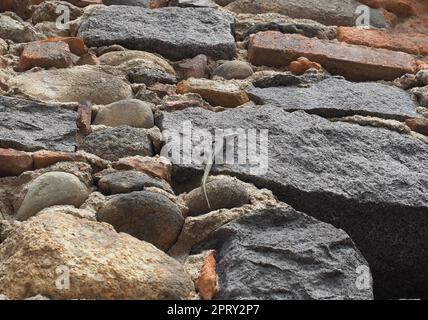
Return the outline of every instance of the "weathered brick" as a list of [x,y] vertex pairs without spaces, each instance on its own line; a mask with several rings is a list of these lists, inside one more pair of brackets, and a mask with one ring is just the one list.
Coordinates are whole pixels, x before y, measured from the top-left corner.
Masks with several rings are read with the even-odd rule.
[[0,176],[15,176],[19,175],[24,172],[33,169],[33,159],[30,153],[25,152],[12,149],[4,149],[0,148]]
[[406,53],[348,44],[335,41],[322,40],[314,38],[307,38],[303,36],[295,34],[283,34],[279,32],[271,31],[258,33],[250,38],[248,54],[250,61],[255,65],[261,65],[283,67],[300,57],[305,57],[312,61],[319,63],[332,74],[341,75],[351,80],[359,81],[374,80],[393,80],[407,73],[414,73],[416,70],[416,65],[414,57]]
[[407,126],[411,128],[414,131],[422,134],[428,136],[428,119],[426,118],[412,118],[414,119],[410,119],[406,120],[406,122]]
[[366,29],[346,27],[338,27],[338,40],[351,44],[362,45],[372,47],[404,52],[417,55],[428,55],[428,35],[417,33],[391,33],[379,30],[371,29]]
[[34,164],[34,168],[37,169],[44,168],[54,164],[58,162],[67,161],[77,161],[84,162],[85,160],[84,156],[80,154],[68,152],[50,151],[44,150],[33,153]]
[[24,49],[21,54],[19,65],[19,69],[22,71],[28,70],[34,67],[41,67],[46,69],[54,67],[57,68],[66,68],[72,66],[72,60],[71,53],[67,44],[63,42],[50,43],[48,42],[34,42],[27,45]]
[[70,51],[75,54],[79,56],[80,56],[88,52],[88,49],[82,39],[78,37],[56,37],[52,38],[49,38],[41,42],[63,42],[67,44],[68,44]]

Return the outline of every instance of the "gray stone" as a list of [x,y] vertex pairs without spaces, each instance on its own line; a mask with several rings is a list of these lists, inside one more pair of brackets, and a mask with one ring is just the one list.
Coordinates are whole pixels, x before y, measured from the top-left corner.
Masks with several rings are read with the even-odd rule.
[[235,79],[245,79],[249,77],[253,74],[253,70],[250,64],[246,62],[240,61],[229,61],[224,63],[219,66],[213,71],[213,75],[221,77],[228,80]]
[[139,239],[151,243],[163,251],[167,251],[176,241],[184,223],[184,219],[178,207],[170,200],[165,196],[157,193],[145,191],[140,191],[114,196],[98,213],[98,220],[112,224],[118,232],[125,232]]
[[296,86],[261,88],[251,88],[247,92],[254,101],[259,104],[270,104],[280,107],[286,111],[304,110],[309,113],[317,114],[326,117],[339,117],[353,115],[366,115],[401,120],[408,118],[417,117],[416,105],[407,92],[397,87],[378,83],[369,82],[365,83],[354,83],[343,79],[333,78],[328,78],[324,80],[313,84],[309,88]]
[[422,70],[418,72],[416,76],[419,81],[422,82],[423,85],[428,85],[428,70],[424,69],[426,70]]
[[142,100],[131,99],[129,100],[123,100],[108,105],[102,108],[98,111],[93,123],[96,125],[104,125],[112,127],[116,127],[126,125],[138,128],[144,128],[148,129],[154,127],[154,122],[153,113],[151,108],[151,104],[140,101]]
[[156,187],[164,190],[168,192],[173,193],[171,186],[165,181],[157,178],[152,177],[144,173],[137,171],[117,171],[102,177],[98,183],[98,186],[100,190],[104,195],[108,195],[124,193],[129,193],[135,191],[142,191],[146,187]]
[[124,68],[126,68],[127,77],[131,83],[143,83],[149,86],[158,82],[160,83],[173,84],[177,82],[175,76],[169,74],[166,70],[154,63],[149,62],[140,60],[136,60],[128,62]]
[[187,194],[184,198],[186,205],[189,209],[188,215],[193,216],[200,215],[223,208],[231,209],[229,208],[239,207],[249,202],[249,196],[247,191],[243,185],[237,181],[232,179],[225,179],[223,180],[216,180],[206,184],[207,197],[210,204],[210,207],[209,207],[203,191],[202,187],[193,190]]
[[[295,18],[311,19],[326,25],[349,26],[355,26],[357,17],[361,15],[361,13],[356,12],[361,3],[355,0],[301,0],[297,1],[293,0],[237,0],[226,6],[226,8],[237,13],[251,13],[255,14],[272,12]],[[380,28],[384,28],[388,26],[381,10],[370,9],[370,21],[372,26]]]
[[17,219],[22,221],[27,219],[44,209],[56,205],[71,205],[78,207],[84,203],[89,194],[87,187],[75,176],[71,174],[63,172],[49,172],[40,176],[30,183],[28,187],[28,191],[16,215]]
[[78,35],[84,39],[87,45],[97,47],[118,44],[128,48],[156,52],[169,59],[178,60],[186,58],[191,58],[199,54],[204,54],[216,59],[232,59],[236,52],[235,42],[231,29],[233,22],[232,14],[212,9],[202,8],[173,8],[147,9],[138,7],[120,6],[111,6],[95,10],[91,15],[80,27]]
[[[184,122],[191,120],[193,129],[236,128],[269,130],[268,162],[259,162],[268,166],[267,171],[262,170],[258,172],[250,169],[263,169],[263,165],[234,165],[214,166],[213,172],[234,175],[241,179],[272,190],[279,198],[299,210],[345,230],[355,242],[369,263],[374,275],[374,285],[379,297],[421,297],[428,284],[428,272],[425,267],[428,263],[428,246],[425,240],[428,236],[428,172],[423,164],[428,163],[428,145],[410,136],[380,128],[364,127],[358,125],[332,121],[300,111],[292,113],[284,112],[279,107],[263,106],[229,110],[218,114],[199,109],[185,110],[172,113],[163,113],[162,130],[180,130]],[[175,164],[173,178],[177,184],[197,175],[202,176],[203,166],[197,163],[193,165]]]
[[111,128],[96,131],[86,136],[84,141],[78,146],[79,150],[83,150],[96,155],[106,160],[112,161],[116,161],[121,158],[138,155],[145,156],[153,156],[153,148],[152,143],[144,129],[138,128],[134,128],[126,126],[121,127]]
[[9,12],[5,13],[0,13],[0,38],[5,39],[11,40],[16,43],[30,42],[43,39],[46,37],[44,35],[37,32],[31,24],[24,21],[18,16],[16,14]]
[[219,8],[219,4],[218,6],[215,1],[211,0],[171,0],[169,5],[171,6],[186,7],[194,7],[199,8],[197,7],[214,8]]
[[358,270],[369,270],[367,263],[350,238],[344,231],[310,217],[289,207],[261,210],[240,218],[218,229],[210,237],[197,251],[207,248],[215,249],[217,253],[217,270],[220,290],[216,298],[224,300],[341,300],[354,299],[358,300],[374,299],[369,277],[368,288],[361,290],[357,287]]
[[419,105],[423,107],[428,107],[428,84],[427,86],[418,88],[415,88],[410,91],[415,98]]
[[33,151],[41,149],[45,149],[57,151],[75,151],[75,136],[77,132],[77,113],[57,106],[53,106],[15,98],[5,97],[0,97],[0,148],[12,148],[27,151]]

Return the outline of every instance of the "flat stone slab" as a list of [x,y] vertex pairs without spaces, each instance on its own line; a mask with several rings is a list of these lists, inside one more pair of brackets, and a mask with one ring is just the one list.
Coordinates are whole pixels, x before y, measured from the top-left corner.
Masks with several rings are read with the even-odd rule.
[[356,83],[336,78],[328,78],[324,80],[313,84],[309,88],[298,86],[289,86],[262,88],[258,88],[254,87],[246,90],[252,100],[259,104],[268,104],[280,107],[284,110],[289,112],[300,110],[326,117],[338,117],[354,115],[375,116],[390,119],[404,120],[408,118],[419,117],[415,109],[419,106],[411,98],[409,93],[397,87],[374,82]]
[[334,75],[341,75],[350,80],[359,81],[393,80],[407,73],[414,73],[416,69],[416,65],[415,58],[407,53],[349,44],[342,42],[309,38],[295,34],[285,34],[275,31],[265,31],[252,36],[249,43],[248,54],[250,62],[255,65],[262,65],[280,67],[285,67],[292,61],[296,60],[300,57],[305,57],[312,61],[319,63],[327,70]]
[[[215,249],[217,254],[217,269],[220,290],[215,299],[228,300],[358,300],[373,299],[370,270],[366,261],[345,232],[288,207],[259,210],[227,224],[218,229],[201,245],[195,251]],[[356,285],[359,274],[356,270],[367,271],[367,281],[364,288]]]
[[[294,18],[301,18],[314,20],[326,25],[349,26],[356,26],[357,17],[361,15],[357,11],[358,6],[363,5],[355,0],[267,0],[236,0],[229,4],[226,8],[232,11],[240,13],[251,13],[255,14],[273,12],[282,14]],[[372,26],[380,28],[385,28],[387,24],[381,10],[370,9],[370,22]]]
[[0,148],[11,148],[26,151],[33,151],[42,149],[73,152],[75,151],[75,136],[77,132],[77,112],[68,110],[58,107],[15,98],[4,97],[0,97]]
[[174,7],[153,9],[131,6],[110,6],[96,10],[82,25],[78,33],[88,46],[102,46],[118,44],[127,48],[147,51],[158,53],[167,58],[174,60],[178,60],[186,58],[192,58],[199,54],[204,54],[215,59],[232,59],[236,52],[236,48],[232,31],[233,18],[231,14],[222,11],[206,8],[180,8]]
[[[300,111],[292,113],[285,112],[277,107],[265,105],[257,107],[244,108],[215,113],[198,109],[193,109],[163,114],[162,130],[181,130],[183,122],[191,120],[192,128],[212,130],[216,128],[269,129],[267,172],[259,174],[253,170],[257,165],[238,165],[235,151],[235,164],[214,166],[214,172],[233,175],[262,187],[270,189],[282,200],[299,210],[345,230],[355,242],[369,263],[374,274],[375,288],[380,296],[409,295],[425,292],[428,282],[428,272],[425,267],[428,263],[428,246],[425,240],[428,236],[428,172],[424,164],[428,163],[428,145],[410,136],[380,128],[366,127],[347,123],[335,122]],[[197,163],[191,164],[174,164],[174,181],[186,181],[202,174],[203,166]],[[256,157],[258,153],[251,153],[251,158]]]

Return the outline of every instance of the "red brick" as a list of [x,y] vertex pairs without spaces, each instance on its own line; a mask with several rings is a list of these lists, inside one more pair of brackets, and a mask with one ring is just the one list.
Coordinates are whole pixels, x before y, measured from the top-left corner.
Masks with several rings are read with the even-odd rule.
[[216,265],[215,252],[211,252],[205,259],[203,265],[201,269],[200,275],[196,282],[196,287],[202,300],[212,300],[217,292],[217,280]]
[[81,134],[86,135],[88,135],[92,130],[91,131],[92,115],[92,110],[91,103],[86,101],[81,103],[80,103],[78,107],[78,118],[77,125]]
[[156,83],[146,88],[149,90],[154,92],[159,96],[157,97],[162,98],[168,95],[174,95],[175,93],[175,87],[172,85],[165,84],[161,83]]
[[0,149],[0,176],[16,176],[26,171],[33,170],[33,159],[31,154],[26,152],[9,149]]
[[112,164],[113,168],[119,170],[134,170],[142,172],[154,177],[160,178],[169,182],[171,181],[171,164],[167,160],[160,157],[152,157],[134,156],[120,159]]
[[371,29],[366,29],[346,27],[338,27],[338,40],[342,41],[347,43],[391,50],[396,51],[400,51],[416,55],[428,55],[428,35],[417,33],[391,33],[379,30]]
[[206,56],[201,54],[191,59],[186,59],[182,61],[178,62],[174,65],[177,75],[179,79],[187,79],[191,77],[196,78],[202,78],[206,75],[207,65],[208,60]]
[[150,0],[149,3],[149,7],[153,9],[156,8],[167,7],[169,4],[170,0]]
[[21,54],[19,65],[19,70],[24,71],[28,70],[34,67],[41,67],[46,69],[54,67],[57,68],[66,68],[72,66],[72,60],[71,53],[67,44],[62,42],[53,43],[41,42],[34,42],[27,45],[24,49]]
[[57,37],[53,38],[49,38],[41,42],[63,42],[67,44],[68,44],[70,51],[75,54],[79,56],[80,56],[88,52],[88,49],[82,39],[78,37]]
[[76,65],[99,65],[100,63],[100,62],[96,55],[95,55],[91,53],[86,53],[82,55],[77,62]]
[[428,136],[428,119],[426,118],[412,118],[414,119],[410,119],[406,120],[406,123],[408,127],[409,127],[414,131],[422,134]]
[[74,153],[65,152],[51,151],[44,150],[33,153],[34,165],[34,169],[38,169],[47,167],[59,162],[65,161],[80,162],[85,162],[85,158],[82,155]]
[[416,63],[414,57],[406,53],[354,45],[334,41],[322,40],[314,38],[307,38],[303,36],[295,34],[283,34],[279,32],[271,31],[259,33],[251,37],[248,52],[250,62],[256,65],[262,65],[280,67],[285,67],[291,62],[300,57],[305,57],[312,61],[319,63],[332,74],[341,75],[350,80],[360,81],[377,80],[393,80],[407,73],[414,73],[416,70]]

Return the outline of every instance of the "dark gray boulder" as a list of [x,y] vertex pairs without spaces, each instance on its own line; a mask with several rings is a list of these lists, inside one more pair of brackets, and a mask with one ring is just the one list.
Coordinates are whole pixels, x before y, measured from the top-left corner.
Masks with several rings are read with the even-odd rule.
[[[339,122],[332,122],[326,119],[300,111],[292,113],[285,112],[279,108],[266,105],[257,107],[237,109],[218,113],[195,109],[163,114],[162,130],[182,128],[183,122],[191,120],[193,129],[233,128],[254,129],[269,129],[267,172],[250,170],[261,165],[238,165],[235,157],[235,164],[213,166],[213,172],[234,175],[241,179],[272,190],[280,199],[297,209],[344,230],[351,236],[369,263],[374,275],[374,285],[379,297],[419,297],[425,292],[428,285],[428,272],[425,267],[428,263],[428,245],[425,240],[428,236],[428,172],[424,164],[428,163],[428,145],[410,136],[380,128],[367,127]],[[174,164],[174,180],[178,183],[199,175],[203,172],[203,166],[196,164]]]
[[232,31],[233,17],[229,13],[207,8],[182,8],[174,7],[154,9],[126,6],[111,6],[95,10],[80,27],[78,35],[84,39],[87,45],[97,47],[118,44],[130,49],[136,49],[158,53],[167,58],[174,60],[178,60],[186,58],[192,58],[202,53],[215,59],[231,59],[235,56],[236,48]]
[[215,249],[217,253],[217,271],[219,278],[220,290],[216,298],[224,300],[289,300],[330,299],[334,300],[353,299],[373,299],[370,272],[366,261],[349,237],[344,231],[310,217],[289,207],[290,208],[277,208],[261,210],[224,225],[213,233],[205,243],[194,249],[195,253],[207,249]]
[[[247,92],[256,103],[261,104],[269,104],[278,106],[287,111],[305,110],[306,112],[320,115],[326,117],[337,117],[353,115],[364,115],[401,120],[418,116],[416,111],[417,105],[412,99],[409,93],[397,87],[374,82],[360,83],[350,82],[346,80],[338,78],[327,78],[327,79],[314,83],[308,87],[298,86],[294,85],[290,86],[283,86],[264,88],[250,88]],[[296,78],[290,77],[290,82]]]
[[0,148],[12,148],[25,151],[33,151],[43,149],[58,151],[63,151],[74,152],[76,143],[75,138],[77,131],[77,112],[69,110],[56,106],[21,99],[6,97],[0,97]]
[[165,196],[157,193],[145,191],[139,191],[130,193],[113,196],[98,213],[98,220],[112,224],[118,232],[125,232],[141,240],[151,243],[163,251],[167,251],[176,241],[184,223],[184,219],[177,205],[175,204]]
[[200,215],[223,208],[229,208],[240,207],[248,203],[249,203],[249,196],[247,191],[243,185],[239,181],[232,179],[222,179],[220,180],[215,180],[206,184],[206,193],[210,206],[209,206],[202,187],[197,188],[186,194],[183,199],[189,209],[188,216],[194,216]]
[[93,132],[84,138],[84,140],[79,144],[78,149],[94,154],[104,159],[111,161],[116,161],[121,158],[138,155],[145,156],[151,156],[154,154],[152,142],[147,134],[145,129],[129,127],[130,126],[120,126],[122,127],[109,128]]

